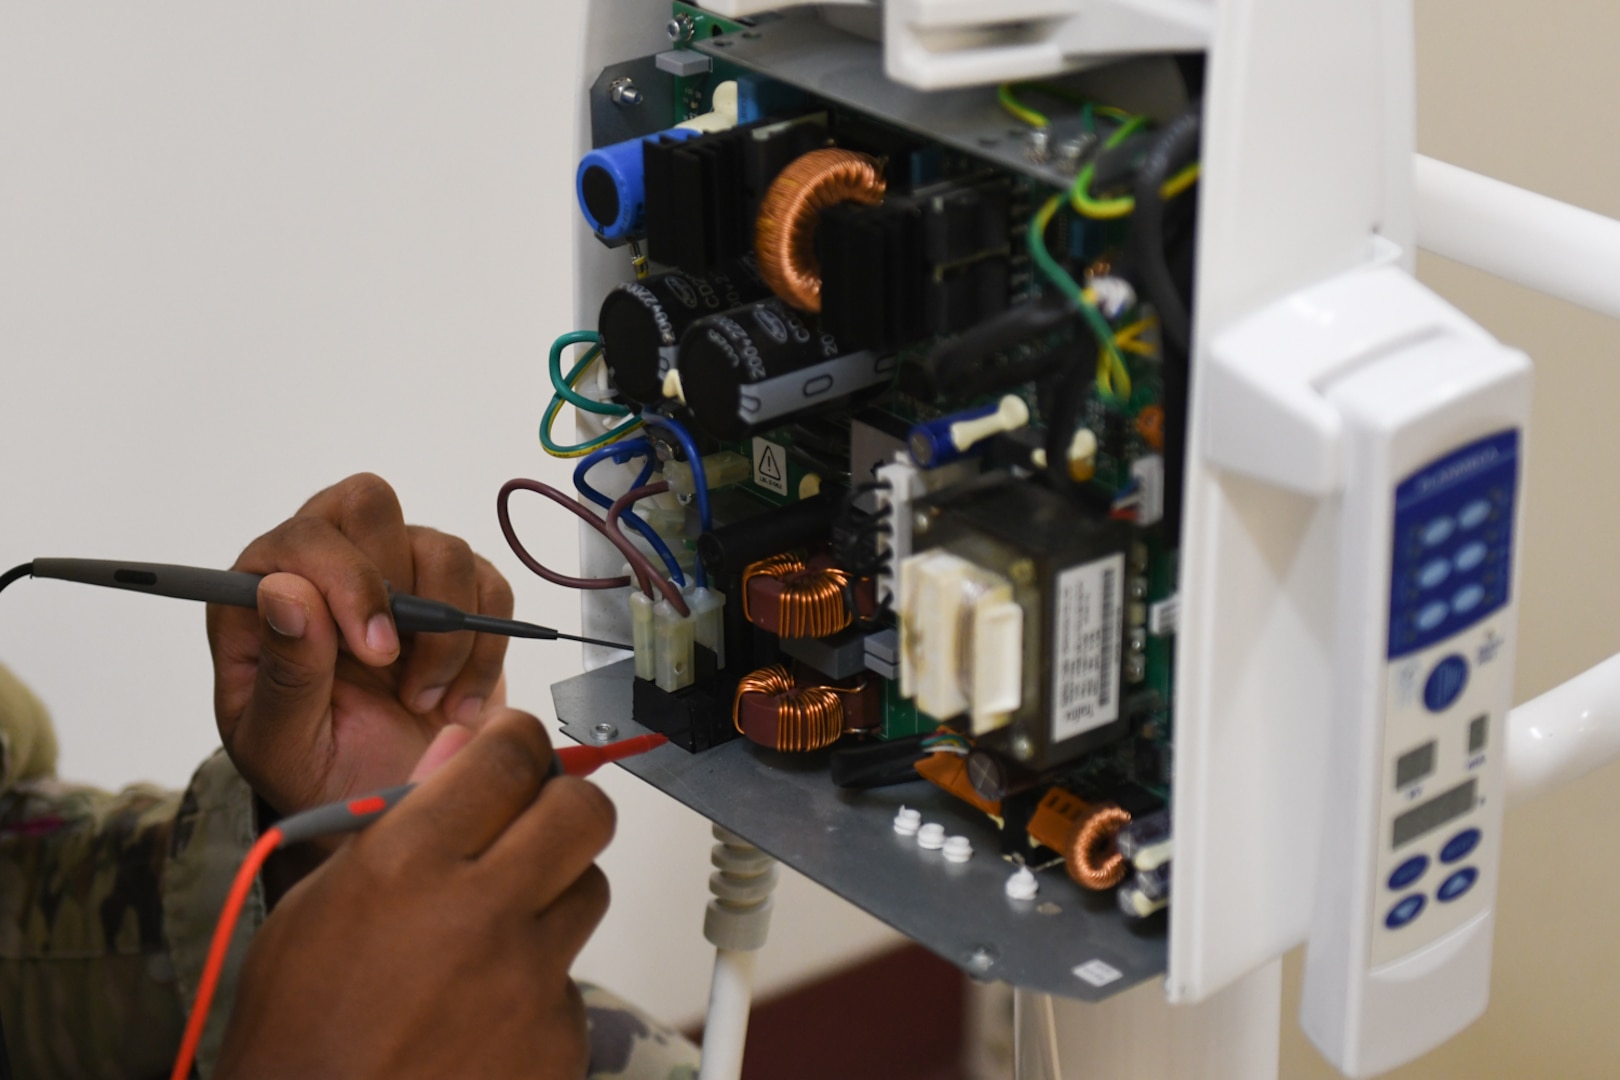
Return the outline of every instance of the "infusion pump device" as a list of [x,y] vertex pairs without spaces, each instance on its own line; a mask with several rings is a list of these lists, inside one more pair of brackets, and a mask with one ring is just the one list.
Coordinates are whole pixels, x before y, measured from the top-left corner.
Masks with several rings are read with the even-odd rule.
[[[546,449],[576,461],[580,494],[609,512],[581,535],[587,631],[636,643],[635,660],[588,656],[594,670],[556,695],[564,725],[609,701],[673,743],[631,770],[981,977],[1093,1002],[1160,976],[1171,1006],[1198,1006],[1307,943],[1303,1028],[1345,1076],[1373,1076],[1420,1056],[1479,1018],[1487,1002],[1504,799],[1524,743],[1511,716],[1519,525],[1532,366],[1415,280],[1413,251],[1424,234],[1413,170],[1411,12],[1404,4],[1091,0],[990,4],[903,0],[786,6],[767,0],[612,0],[588,9],[578,150],[577,325],[553,349]],[[1492,192],[1473,187],[1447,222],[1449,251],[1490,232]],[[1619,227],[1547,213],[1571,236],[1616,238]],[[580,442],[561,446],[553,425],[573,405]],[[820,847],[795,828],[803,820],[837,821]],[[1564,741],[1544,780],[1576,772]],[[1545,704],[1542,719],[1604,681]],[[1055,915],[1033,918],[1037,889]]]

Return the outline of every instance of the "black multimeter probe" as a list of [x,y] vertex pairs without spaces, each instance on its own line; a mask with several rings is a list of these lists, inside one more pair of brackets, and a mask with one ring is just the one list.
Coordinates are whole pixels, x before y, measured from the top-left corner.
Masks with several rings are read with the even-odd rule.
[[[206,603],[257,609],[257,590],[263,575],[168,564],[108,560],[44,558],[14,568],[0,576],[0,590],[22,577],[61,580]],[[408,594],[391,592],[390,605],[397,630],[402,633],[447,633],[465,630],[517,638],[570,641],[633,652],[628,645],[565,633],[536,624],[464,612],[454,606]]]

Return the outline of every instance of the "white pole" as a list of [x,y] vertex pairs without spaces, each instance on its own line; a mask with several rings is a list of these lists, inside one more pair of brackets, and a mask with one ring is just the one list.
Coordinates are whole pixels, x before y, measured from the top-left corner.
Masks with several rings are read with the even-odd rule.
[[699,1080],[737,1080],[741,1075],[751,1003],[753,976],[757,951],[718,948],[716,953],[703,1038]]
[[[1166,1001],[1162,984],[1148,983],[1097,1005],[1020,991],[1017,1010],[1018,1080],[1277,1080],[1281,1005],[1281,961],[1272,961],[1199,1004],[1172,1006]],[[1054,1071],[1050,1062],[1054,1041],[1060,1066]]]
[[771,893],[777,878],[775,861],[757,848],[716,824],[712,833],[719,842],[711,850],[711,863],[717,868],[710,878],[711,900],[705,913],[705,936],[717,949],[704,1032],[699,1080],[740,1080],[751,1004],[753,974],[757,951],[766,943],[772,907]]
[[1620,317],[1620,221],[1421,155],[1415,156],[1415,213],[1418,246],[1509,280],[1611,316]]
[[1605,661],[1561,685],[1512,710],[1508,715],[1505,767],[1509,802],[1518,803],[1564,784],[1620,757],[1620,655]]

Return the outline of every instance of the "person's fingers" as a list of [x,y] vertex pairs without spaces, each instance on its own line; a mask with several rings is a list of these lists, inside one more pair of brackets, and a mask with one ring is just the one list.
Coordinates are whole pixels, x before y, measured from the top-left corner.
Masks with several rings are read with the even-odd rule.
[[316,515],[330,522],[374,562],[381,573],[397,591],[411,593],[417,590],[410,540],[399,500],[391,485],[373,473],[359,473],[346,478],[311,497],[299,512],[299,516]]
[[[477,725],[486,708],[496,701],[497,690],[502,684],[504,660],[509,640],[503,635],[481,634],[476,636],[470,655],[451,685],[444,701],[445,714],[458,724],[469,726]],[[514,606],[513,594],[509,583],[488,561],[474,554],[477,589],[476,613],[501,618],[511,618]],[[503,694],[499,704],[505,704]]]
[[317,587],[352,654],[374,668],[392,663],[399,655],[399,640],[390,609],[387,584],[377,564],[330,521],[318,516],[302,516],[291,519],[252,543],[238,559],[233,569],[267,575],[282,571],[298,575]]
[[536,912],[548,906],[592,863],[611,841],[616,825],[616,812],[610,799],[596,785],[577,777],[561,776],[550,781],[531,806],[495,841],[478,861],[493,875],[521,883]]
[[[464,611],[476,611],[479,598],[478,565],[471,549],[463,540],[428,528],[412,526],[409,530],[416,596],[449,604]],[[400,680],[399,700],[415,713],[426,714],[438,708],[475,649],[472,632],[417,634]]]
[[454,723],[441,728],[411,772],[409,782],[418,783],[433,775],[466,746],[474,736],[474,730]]
[[536,928],[540,936],[538,953],[545,957],[545,963],[565,972],[570,968],[609,909],[611,894],[608,879],[598,866],[592,864],[538,916]]
[[289,787],[309,778],[306,760],[327,729],[338,644],[337,631],[319,589],[295,573],[273,573],[264,578],[258,588],[259,648],[251,693],[229,732],[221,730],[233,757],[254,787],[275,804],[295,796]]
[[532,803],[546,781],[553,757],[550,744],[538,719],[509,709],[493,719],[473,739],[369,831],[377,835],[372,846],[393,848],[402,858],[415,858],[406,852],[447,854],[456,859],[480,856]]

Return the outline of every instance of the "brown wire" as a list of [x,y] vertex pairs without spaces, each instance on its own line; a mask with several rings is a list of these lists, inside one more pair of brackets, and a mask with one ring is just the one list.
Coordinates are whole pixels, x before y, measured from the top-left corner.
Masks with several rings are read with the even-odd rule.
[[826,148],[811,151],[794,160],[773,180],[762,201],[755,227],[755,247],[761,276],[774,293],[796,308],[811,312],[821,311],[821,270],[813,248],[819,212],[839,202],[852,201],[868,205],[879,205],[887,187],[877,160],[850,150]]
[[1131,821],[1131,814],[1116,805],[1102,805],[1077,819],[1066,844],[1065,861],[1070,876],[1085,888],[1101,891],[1117,886],[1125,878],[1128,868],[1124,856],[1118,851],[1115,840],[1120,830]]
[[785,638],[820,638],[839,632],[852,624],[853,617],[847,597],[850,581],[848,573],[838,568],[810,569],[797,555],[783,554],[746,566],[743,576],[744,618],[752,621],[748,597],[748,583],[755,577],[763,575],[782,581],[778,612],[778,635]]
[[797,687],[787,669],[778,664],[751,673],[739,681],[733,704],[733,724],[739,732],[746,734],[741,722],[741,708],[744,695],[752,693],[762,694],[774,699],[776,711],[776,736],[774,748],[784,752],[809,752],[831,745],[842,736],[845,725],[845,714],[840,694],[860,693],[865,684],[851,688],[821,686]]

